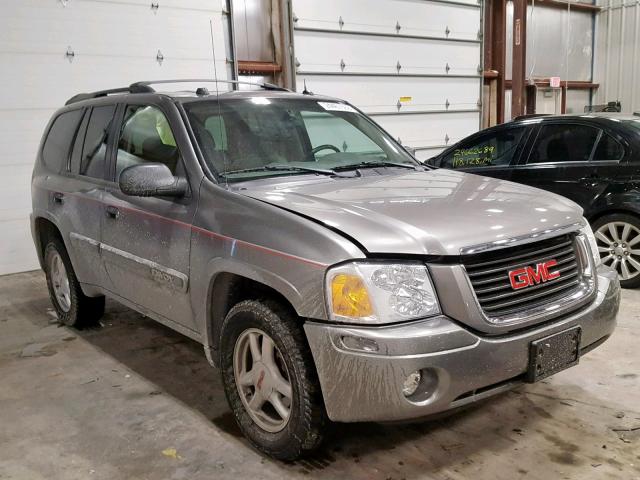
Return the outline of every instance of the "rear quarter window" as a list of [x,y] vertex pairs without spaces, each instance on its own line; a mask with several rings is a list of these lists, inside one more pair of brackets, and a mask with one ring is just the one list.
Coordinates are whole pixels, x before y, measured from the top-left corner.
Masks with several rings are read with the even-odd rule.
[[65,169],[69,155],[70,147],[82,115],[82,110],[75,110],[63,113],[56,117],[48,133],[43,146],[42,153],[42,160],[45,166],[50,170],[58,173]]

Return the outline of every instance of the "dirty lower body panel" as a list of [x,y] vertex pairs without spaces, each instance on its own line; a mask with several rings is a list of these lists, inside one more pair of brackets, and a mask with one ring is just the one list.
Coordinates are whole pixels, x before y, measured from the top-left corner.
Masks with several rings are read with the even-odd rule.
[[317,368],[328,415],[332,420],[344,422],[367,421],[395,421],[426,416],[454,408],[511,388],[526,381],[536,381],[575,365],[583,354],[608,337],[614,330],[619,306],[620,286],[614,274],[603,268],[598,275],[598,292],[594,302],[578,312],[535,328],[498,337],[479,336],[443,315],[412,323],[380,327],[352,327],[306,322],[305,329]]

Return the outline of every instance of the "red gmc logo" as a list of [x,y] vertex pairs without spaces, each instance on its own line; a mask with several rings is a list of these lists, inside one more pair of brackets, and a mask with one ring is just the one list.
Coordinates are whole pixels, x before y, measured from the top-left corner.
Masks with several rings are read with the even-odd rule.
[[557,265],[556,259],[541,263],[538,263],[535,267],[529,266],[514,270],[509,272],[509,277],[512,288],[516,290],[528,287],[537,284],[543,283],[560,277],[561,273],[557,271],[553,272],[550,271],[551,268]]

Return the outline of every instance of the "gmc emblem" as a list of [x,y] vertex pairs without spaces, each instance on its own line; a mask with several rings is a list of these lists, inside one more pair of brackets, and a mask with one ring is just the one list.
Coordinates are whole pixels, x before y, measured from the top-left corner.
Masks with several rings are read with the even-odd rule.
[[557,265],[556,259],[541,263],[538,263],[535,267],[529,266],[510,271],[509,272],[509,277],[511,285],[514,290],[518,290],[524,288],[537,284],[543,283],[560,277],[561,273],[557,271],[553,272],[550,271],[551,268]]

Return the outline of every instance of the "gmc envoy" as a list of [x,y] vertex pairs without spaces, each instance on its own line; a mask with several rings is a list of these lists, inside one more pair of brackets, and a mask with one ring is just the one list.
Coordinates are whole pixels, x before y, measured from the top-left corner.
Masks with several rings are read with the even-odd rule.
[[241,430],[256,448],[279,459],[293,459],[319,446],[328,422],[393,421],[422,417],[461,406],[527,382],[534,382],[576,364],[580,357],[603,342],[614,330],[620,295],[617,273],[601,263],[593,233],[576,203],[551,193],[498,179],[424,166],[360,110],[339,99],[291,92],[266,84],[245,90],[209,91],[203,79],[195,91],[157,92],[152,85],[178,82],[139,82],[124,88],[77,95],[53,115],[39,148],[32,179],[32,232],[58,319],[69,327],[94,324],[103,314],[106,295],[201,343],[210,363],[220,368],[227,399]]

